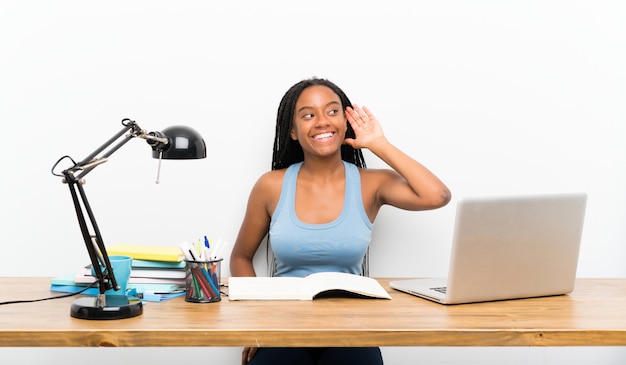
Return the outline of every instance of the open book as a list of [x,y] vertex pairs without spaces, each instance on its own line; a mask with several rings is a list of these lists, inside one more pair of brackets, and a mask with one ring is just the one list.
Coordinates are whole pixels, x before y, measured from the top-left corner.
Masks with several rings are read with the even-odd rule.
[[357,275],[335,272],[319,272],[303,278],[299,277],[230,277],[228,282],[229,289],[228,300],[310,300],[336,292],[346,295],[376,298],[391,299],[391,297],[375,279]]

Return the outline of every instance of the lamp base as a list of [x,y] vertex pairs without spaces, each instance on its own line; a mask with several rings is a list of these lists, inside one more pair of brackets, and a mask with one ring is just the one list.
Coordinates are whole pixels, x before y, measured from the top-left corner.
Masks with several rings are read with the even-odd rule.
[[120,295],[105,295],[105,306],[98,305],[98,297],[85,297],[77,299],[72,303],[71,310],[71,316],[79,319],[98,320],[123,319],[138,316],[142,314],[143,308],[141,300],[137,297]]

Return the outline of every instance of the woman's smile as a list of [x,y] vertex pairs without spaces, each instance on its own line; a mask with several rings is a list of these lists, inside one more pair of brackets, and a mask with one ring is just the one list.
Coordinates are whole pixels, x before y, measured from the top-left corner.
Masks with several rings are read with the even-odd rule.
[[325,132],[323,133],[317,134],[313,136],[314,139],[321,142],[327,142],[333,138],[336,134],[335,132]]

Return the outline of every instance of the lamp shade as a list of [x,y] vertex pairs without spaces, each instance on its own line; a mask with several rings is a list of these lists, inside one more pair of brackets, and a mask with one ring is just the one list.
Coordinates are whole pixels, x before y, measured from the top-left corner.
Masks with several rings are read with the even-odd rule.
[[206,145],[200,134],[192,128],[184,126],[173,126],[167,128],[160,132],[154,132],[150,133],[169,139],[167,145],[160,145],[157,147],[153,146],[153,150],[152,154],[153,158],[172,159],[200,159],[206,157]]

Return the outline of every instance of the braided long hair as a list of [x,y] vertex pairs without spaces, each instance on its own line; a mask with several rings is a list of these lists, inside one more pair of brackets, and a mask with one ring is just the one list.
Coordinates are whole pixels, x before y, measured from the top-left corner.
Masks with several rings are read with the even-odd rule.
[[[345,108],[352,105],[345,93],[340,88],[330,81],[319,78],[311,78],[299,82],[292,86],[285,94],[281,100],[277,113],[275,137],[273,149],[272,166],[272,170],[285,168],[294,163],[300,162],[304,160],[303,151],[298,141],[294,140],[290,138],[296,103],[303,90],[311,86],[320,85],[328,87],[332,90],[339,96],[344,112]],[[361,150],[344,144],[341,148],[341,156],[344,161],[352,163],[361,168],[366,168],[365,161]],[[355,138],[355,132],[347,121],[347,125],[346,138]]]

